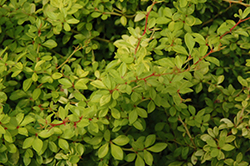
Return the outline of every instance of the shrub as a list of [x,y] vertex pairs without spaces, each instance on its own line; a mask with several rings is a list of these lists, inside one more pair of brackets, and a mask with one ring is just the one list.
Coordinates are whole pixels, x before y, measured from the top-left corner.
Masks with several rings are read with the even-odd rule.
[[183,165],[247,165],[250,161],[248,157],[250,132],[249,101],[250,78],[248,69],[250,65],[249,54],[249,21],[250,5],[241,1],[217,0],[169,0],[157,1],[97,0],[93,1],[83,0],[28,0],[12,1],[0,0],[0,44],[0,163],[7,165],[84,165],[134,165],[138,166],[149,165],[168,165],[172,166]]

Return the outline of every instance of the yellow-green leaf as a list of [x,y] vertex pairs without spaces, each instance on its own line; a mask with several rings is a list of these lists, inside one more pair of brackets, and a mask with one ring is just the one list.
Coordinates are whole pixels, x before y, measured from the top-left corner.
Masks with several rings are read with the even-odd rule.
[[111,153],[114,158],[118,160],[123,160],[123,150],[118,146],[114,144],[111,144]]

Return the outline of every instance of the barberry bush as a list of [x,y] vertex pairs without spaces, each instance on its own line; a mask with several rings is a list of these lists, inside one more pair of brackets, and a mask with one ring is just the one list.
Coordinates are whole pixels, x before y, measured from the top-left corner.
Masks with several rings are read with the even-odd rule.
[[250,64],[249,52],[250,46],[250,5],[248,0],[153,0],[93,0],[0,0],[0,142],[0,164],[8,166],[14,165],[27,166],[39,165],[58,166],[70,165],[106,166],[110,165],[119,166],[167,165],[172,166],[212,165],[247,166],[250,161],[249,154],[250,148],[250,118],[249,114],[250,82],[249,68]]

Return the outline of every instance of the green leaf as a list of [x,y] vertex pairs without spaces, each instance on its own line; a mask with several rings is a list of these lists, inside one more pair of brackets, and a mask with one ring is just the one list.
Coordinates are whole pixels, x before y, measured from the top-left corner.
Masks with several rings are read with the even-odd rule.
[[241,19],[243,19],[247,17],[249,15],[250,11],[250,7],[247,7],[242,14],[241,18],[242,17]]
[[229,144],[225,144],[225,145],[221,147],[222,150],[229,151],[233,150],[235,147],[233,145]]
[[152,145],[152,143],[153,145],[156,139],[156,135],[152,134],[150,136],[149,134],[146,138],[145,142],[145,146],[146,148]]
[[228,135],[230,136],[227,136],[225,140],[227,142],[225,143],[230,143],[234,141],[236,138],[236,136],[232,135]]
[[84,127],[88,126],[90,124],[88,119],[82,119],[78,124],[77,122],[77,127],[83,128]]
[[216,148],[213,148],[211,151],[210,155],[212,156],[210,157],[216,157],[220,154],[219,153],[220,150]]
[[151,153],[146,150],[142,151],[144,152],[144,159],[147,165],[152,165],[153,163],[153,157]]
[[129,123],[132,124],[137,120],[138,116],[137,111],[135,109],[133,110],[129,113]]
[[29,79],[24,80],[23,85],[23,89],[25,92],[29,89],[32,84],[33,81],[32,78],[27,78]]
[[100,12],[93,12],[91,15],[91,17],[96,18],[102,15],[102,13]]
[[79,20],[78,20],[74,18],[70,19],[68,19],[67,22],[69,24],[75,24],[79,23]]
[[185,20],[186,25],[191,26],[193,26],[195,24],[196,20],[194,16],[190,15],[186,17]]
[[33,91],[32,96],[33,100],[37,100],[39,97],[41,93],[41,89],[39,88],[37,88]]
[[239,152],[236,157],[236,162],[238,162],[238,163],[242,161],[243,157],[243,154],[240,152]]
[[224,162],[226,164],[231,166],[232,164],[233,166],[234,160],[230,158],[229,159],[225,159]]
[[38,153],[40,152],[43,146],[43,141],[37,137],[36,137],[33,142],[32,146],[34,150]]
[[118,160],[123,160],[123,150],[121,149],[122,148],[116,145],[111,143],[111,153],[114,158]]
[[11,99],[9,100],[14,100],[12,101],[17,100],[21,98],[26,96],[26,93],[22,90],[17,90],[13,92],[12,92],[9,98]]
[[34,141],[35,137],[33,136],[34,137],[29,137],[24,140],[22,148],[25,149],[26,149],[32,146],[32,145]]
[[[7,100],[8,98],[8,97],[4,92],[0,92],[0,103],[1,103]],[[0,80],[0,82],[1,82],[1,81]]]
[[83,155],[84,151],[85,151],[84,146],[83,144],[79,143],[77,143],[77,151],[79,155]]
[[198,159],[195,155],[195,153],[193,153],[193,155],[191,157],[191,161],[194,166],[197,162],[198,160]]
[[170,58],[163,58],[159,60],[158,59],[158,64],[164,67],[167,67],[165,66],[170,67],[172,68],[176,66],[175,65]]
[[52,152],[57,152],[58,150],[57,146],[53,141],[50,141],[48,142],[49,148]]
[[120,94],[117,90],[113,91],[112,96],[112,97],[114,100],[119,99],[117,98],[121,95]]
[[190,33],[186,33],[184,37],[184,39],[185,43],[188,48],[189,52],[190,55],[193,49],[195,44],[195,40],[194,39]]
[[106,143],[99,148],[98,152],[98,156],[99,158],[103,158],[108,154],[109,148],[109,143],[108,142]]
[[216,137],[212,129],[210,128],[208,128],[207,131],[210,136],[214,138]]
[[206,57],[205,59],[210,62],[216,64],[214,65],[220,66],[220,62],[217,58],[213,57]]
[[198,33],[192,33],[192,37],[193,35],[195,37],[195,41],[199,43],[201,45],[205,45],[206,43],[206,41],[202,35]]
[[90,83],[90,84],[95,87],[101,89],[107,89],[107,88],[102,81],[98,80],[96,80]]
[[37,62],[34,69],[36,71],[42,70],[42,68],[40,67],[44,62],[45,64],[45,60],[41,60]]
[[80,101],[84,101],[86,99],[83,94],[77,91],[76,91],[72,93],[75,98]]
[[64,86],[62,87],[66,89],[67,89],[71,87],[72,87],[72,83],[68,80],[70,79],[64,78],[61,79],[57,81]]
[[25,126],[30,123],[36,120],[31,116],[30,115],[26,115],[24,119],[20,125],[21,126]]
[[122,146],[126,145],[129,141],[130,140],[127,136],[123,135],[120,135],[113,140],[111,141],[120,146]]
[[52,20],[56,20],[57,19],[57,15],[59,14],[55,14],[55,13],[51,11],[47,11],[46,13],[50,19],[51,17]]
[[64,75],[60,74],[62,73],[56,72],[52,74],[52,78],[54,79],[58,79],[62,77]]
[[142,74],[144,70],[144,65],[145,64],[141,63],[137,66],[136,72],[138,76]]
[[59,147],[64,150],[67,151],[69,150],[69,145],[67,141],[61,138],[59,138],[58,143]]
[[105,129],[104,136],[105,141],[108,141],[106,142],[110,141],[110,130],[107,129],[106,131]]
[[186,55],[190,55],[188,53],[184,47],[180,45],[175,45],[174,47],[173,45],[173,50],[178,53]]
[[39,77],[38,76],[36,73],[33,73],[32,75],[32,79],[35,83],[37,81]]
[[25,128],[23,128],[19,127],[18,129],[18,133],[22,135],[25,135],[27,138],[28,134],[28,130]]
[[124,16],[123,15],[120,19],[121,24],[124,26],[126,26],[127,22],[127,18]]
[[237,78],[239,82],[242,86],[248,87],[248,82],[240,76],[237,77]]
[[158,153],[159,152],[163,151],[167,146],[167,144],[165,143],[156,143],[156,144],[152,146],[149,148],[147,148],[147,150]]
[[49,48],[50,49],[57,47],[57,44],[54,40],[50,39],[48,40],[44,43],[42,45]]
[[7,130],[6,129],[4,136],[4,140],[5,140],[9,143],[13,143],[13,139],[11,133]]
[[0,134],[5,134],[6,132],[4,128],[0,125]]
[[226,118],[223,118],[219,121],[222,122],[226,123],[229,128],[230,126],[230,128],[234,126],[233,122],[230,120]]
[[141,157],[137,154],[137,157],[135,162],[135,166],[145,166],[145,163]]
[[156,92],[154,88],[150,88],[149,91],[149,95],[152,100],[155,100],[156,94]]
[[132,36],[137,37],[138,37],[138,33],[136,32],[134,28],[130,27],[128,27],[129,32]]
[[64,30],[66,31],[70,31],[71,29],[70,25],[66,22],[64,22],[63,25]]
[[138,12],[135,17],[134,20],[134,22],[136,22],[140,21],[145,18],[145,14],[142,12]]
[[119,110],[118,110],[115,108],[111,108],[111,115],[116,119],[120,119],[120,115],[121,117]]
[[171,20],[171,19],[164,17],[159,17],[156,19],[156,23],[159,24],[168,24]]
[[217,147],[216,141],[213,139],[209,139],[205,141],[207,142],[207,144],[212,147]]
[[59,119],[60,117],[63,121],[68,114],[68,111],[61,106],[60,105],[58,112]]
[[111,78],[113,77],[111,77],[108,75],[102,79],[103,82],[108,89],[112,89],[112,83]]
[[139,107],[136,107],[135,110],[136,110],[138,115],[143,118],[147,118],[148,116],[148,115],[147,111]]
[[7,154],[9,153],[0,153],[0,163],[4,163],[2,164],[7,163],[8,159],[8,158]]
[[217,80],[217,84],[221,84],[224,80],[224,75],[222,75],[218,77]]
[[131,162],[134,161],[135,157],[136,157],[136,153],[128,153],[130,154],[126,155],[125,159],[127,162]]
[[[87,23],[86,25],[86,29],[89,31],[91,31],[93,27],[93,26],[91,23]],[[86,53],[89,53],[91,49],[91,47],[87,47],[86,50]],[[88,48],[90,50],[87,51]]]
[[79,162],[80,158],[79,156],[75,155],[70,155],[69,160],[69,162],[73,164],[77,164]]
[[110,102],[111,98],[111,94],[105,94],[107,95],[103,95],[100,99],[100,106],[102,106]]
[[136,129],[141,130],[143,130],[143,127],[141,123],[137,120],[137,121],[134,122],[133,125]]
[[147,108],[147,112],[150,113],[154,111],[155,109],[155,104],[152,100],[148,103]]
[[[18,153],[19,154],[17,150],[17,147],[13,144],[6,144],[7,148],[10,154],[11,152],[13,155],[14,156],[13,152],[14,153]],[[15,162],[19,162],[18,161],[19,156],[17,154],[16,158],[17,156],[17,161]],[[13,160],[13,158],[10,158],[10,162],[14,161]],[[11,154],[10,156],[12,156]]]
[[187,0],[182,0],[178,1],[180,2],[180,7],[182,7],[182,8],[186,6],[187,4]]
[[187,156],[189,151],[189,147],[183,147],[182,150],[181,156],[183,159],[187,159]]
[[77,80],[74,86],[76,89],[88,89],[88,87],[86,85],[86,80],[84,79],[80,79],[78,80]]
[[175,161],[171,163],[167,166],[182,166],[184,162],[179,161]]

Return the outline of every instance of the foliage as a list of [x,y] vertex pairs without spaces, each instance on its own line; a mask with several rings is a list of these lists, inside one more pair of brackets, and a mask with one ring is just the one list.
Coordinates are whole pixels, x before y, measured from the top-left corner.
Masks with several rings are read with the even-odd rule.
[[185,165],[248,165],[250,129],[249,100],[250,78],[249,73],[250,59],[248,59],[250,46],[249,38],[250,16],[250,8],[248,2],[221,0],[165,0],[161,1],[111,0],[97,0],[93,1],[83,0],[18,0],[0,0],[0,139],[0,163],[4,165],[41,165],[56,166],[85,164],[102,166],[113,165],[168,165],[172,166]]

